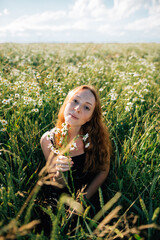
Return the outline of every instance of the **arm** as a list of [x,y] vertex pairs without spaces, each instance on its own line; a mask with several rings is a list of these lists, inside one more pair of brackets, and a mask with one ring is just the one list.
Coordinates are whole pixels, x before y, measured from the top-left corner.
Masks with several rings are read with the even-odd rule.
[[51,143],[49,139],[47,139],[48,132],[46,132],[41,138],[40,142],[42,150],[46,160],[46,162],[48,162],[47,166],[47,170],[50,175],[51,173],[51,179],[64,186],[65,186],[65,182],[62,176],[61,172],[69,171],[71,165],[72,167],[73,163],[70,158],[66,157],[62,155],[55,155],[52,153],[51,155],[52,150],[49,148],[48,147]]
[[98,189],[103,183],[107,177],[109,170],[109,166],[107,170],[108,171],[101,171],[94,179],[87,188],[86,191],[85,197],[88,199],[90,199]]
[[40,140],[41,147],[46,160],[47,161],[51,152],[51,150],[52,149],[48,148],[48,146],[51,142],[49,141],[51,140],[47,140],[47,133],[49,132],[47,132],[43,134]]

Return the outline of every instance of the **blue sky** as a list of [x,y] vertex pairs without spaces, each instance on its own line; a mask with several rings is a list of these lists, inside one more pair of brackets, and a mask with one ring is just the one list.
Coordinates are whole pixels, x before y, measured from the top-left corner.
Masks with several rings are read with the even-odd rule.
[[132,42],[156,42],[160,43],[160,0],[22,0],[0,0],[0,42],[18,42],[22,43],[37,42],[93,42],[97,43],[114,42],[121,42],[125,43]]

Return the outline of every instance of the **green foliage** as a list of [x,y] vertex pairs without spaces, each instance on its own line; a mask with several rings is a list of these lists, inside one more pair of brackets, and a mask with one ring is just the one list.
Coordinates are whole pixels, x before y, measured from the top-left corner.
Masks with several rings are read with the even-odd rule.
[[[55,125],[59,109],[69,90],[83,84],[91,84],[97,87],[100,95],[104,120],[109,129],[113,147],[113,153],[110,172],[104,187],[99,189],[99,196],[101,209],[100,216],[106,217],[105,202],[105,192],[111,199],[119,190],[123,195],[118,201],[127,213],[139,215],[138,225],[159,223],[160,189],[159,177],[160,173],[160,162],[159,151],[160,147],[159,126],[160,120],[159,107],[160,103],[159,94],[159,89],[160,44],[154,44],[48,44],[0,44],[0,142],[0,226],[4,227],[12,221],[17,215],[31,191],[37,182],[39,173],[45,162],[40,146],[40,139],[43,133]],[[92,233],[98,225],[97,218],[94,223],[89,217],[90,206],[84,203],[84,215],[78,219],[80,226],[76,230],[75,235],[76,239],[95,239]],[[64,230],[68,223],[68,219],[65,211],[64,204],[60,204],[58,214],[54,216],[50,209],[48,213],[54,226],[52,230],[52,240],[57,236],[60,240],[59,231],[64,236]],[[34,206],[35,192],[23,213],[19,225],[26,224],[36,217],[33,210]],[[27,231],[25,239],[45,239],[44,233],[38,234]],[[147,240],[154,239],[156,232],[153,227],[147,231]],[[141,239],[140,233],[133,234],[134,239]],[[120,229],[115,226],[114,234],[120,234]],[[71,235],[67,235],[66,239],[72,239]],[[21,235],[17,238],[22,239]]]

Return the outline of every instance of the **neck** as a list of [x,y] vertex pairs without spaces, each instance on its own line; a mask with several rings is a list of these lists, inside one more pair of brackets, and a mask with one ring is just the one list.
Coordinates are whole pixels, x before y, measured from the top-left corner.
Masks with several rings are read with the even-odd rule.
[[69,127],[68,133],[70,141],[80,133],[80,127],[76,128],[78,127]]

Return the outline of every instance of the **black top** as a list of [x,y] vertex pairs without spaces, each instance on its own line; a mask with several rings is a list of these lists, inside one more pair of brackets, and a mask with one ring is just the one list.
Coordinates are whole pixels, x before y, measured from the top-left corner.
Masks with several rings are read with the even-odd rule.
[[[75,189],[75,194],[80,188],[80,190],[86,185],[87,185],[86,187],[90,184],[95,177],[96,177],[97,173],[89,172],[84,172],[83,169],[85,170],[85,153],[79,155],[71,157],[74,163],[71,169],[71,174],[69,170],[68,179],[68,184],[72,191],[73,193]],[[53,146],[54,146],[54,143],[52,139],[50,140]],[[74,181],[74,186],[73,184]],[[64,190],[66,190],[65,188]]]
[[77,192],[77,190],[82,189],[85,185],[89,185],[92,181],[95,178],[96,174],[92,172],[84,172],[83,169],[85,170],[85,153],[82,154],[77,156],[71,157],[73,162],[74,162],[73,167],[71,169],[71,174],[69,173],[68,183],[69,185],[72,189],[73,190],[72,182],[70,174],[71,176],[72,174],[74,184],[75,192]]

